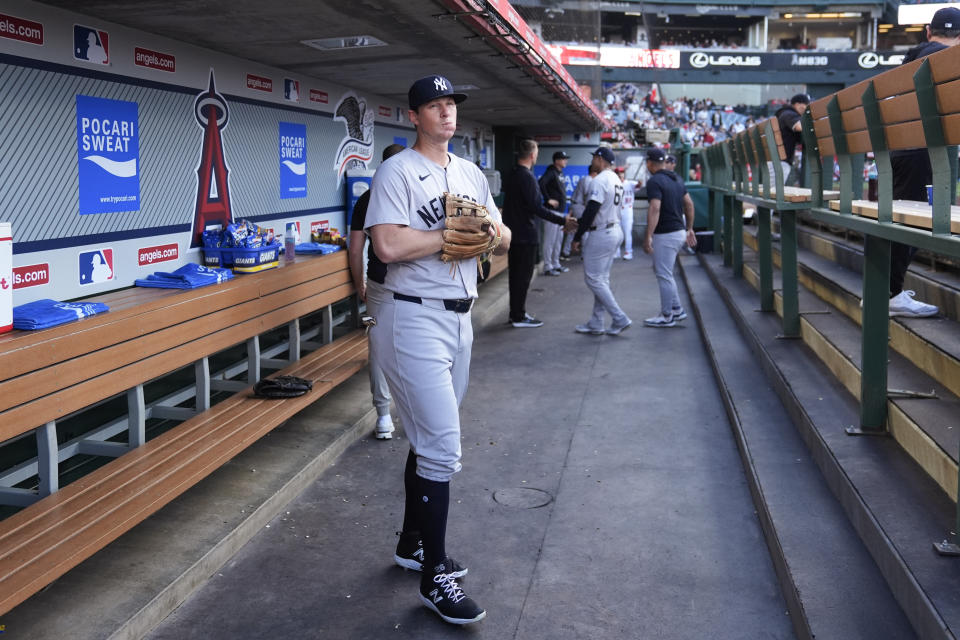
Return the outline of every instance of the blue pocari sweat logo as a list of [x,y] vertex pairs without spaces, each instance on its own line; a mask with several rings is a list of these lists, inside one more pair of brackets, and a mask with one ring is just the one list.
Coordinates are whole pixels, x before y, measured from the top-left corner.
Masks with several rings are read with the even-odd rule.
[[87,214],[139,210],[139,146],[138,103],[76,95],[76,117],[79,181],[79,214]]
[[307,166],[306,143],[306,125],[293,123],[279,122],[279,160],[280,182],[280,195],[281,199],[292,198],[302,198],[307,196]]

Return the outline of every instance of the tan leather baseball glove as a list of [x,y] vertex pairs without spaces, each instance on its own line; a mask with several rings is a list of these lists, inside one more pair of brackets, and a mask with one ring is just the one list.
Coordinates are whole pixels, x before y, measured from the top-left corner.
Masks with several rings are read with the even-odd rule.
[[[477,257],[494,250],[500,244],[502,237],[501,226],[489,213],[485,206],[449,193],[444,193],[445,217],[445,229],[442,233],[443,241],[441,261],[450,262]],[[489,232],[490,227],[496,231],[492,237]]]

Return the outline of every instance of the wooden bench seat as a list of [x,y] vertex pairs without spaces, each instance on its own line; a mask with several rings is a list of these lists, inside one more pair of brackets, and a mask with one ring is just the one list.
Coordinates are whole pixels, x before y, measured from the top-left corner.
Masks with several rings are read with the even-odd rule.
[[0,523],[0,614],[5,613],[171,501],[265,434],[366,366],[367,340],[363,330],[357,330],[326,345],[278,373],[302,376],[315,382],[313,390],[303,396],[281,400],[256,398],[245,390],[124,455]]
[[[917,228],[932,229],[932,206],[926,203],[906,200],[893,200],[893,221]],[[851,204],[852,213],[877,220],[879,207],[877,202],[865,200],[853,200]],[[960,205],[951,205],[951,233],[960,234]],[[841,204],[839,200],[830,200],[829,205],[833,211],[841,211]]]
[[[786,186],[784,189],[784,200],[791,202],[810,202],[812,198],[812,189],[802,187]],[[839,196],[839,191],[833,190],[823,190],[823,198],[828,200]],[[772,187],[770,190],[770,196],[776,198],[778,192],[777,189]]]
[[[187,291],[152,290],[121,295],[123,302],[110,312],[44,331],[14,333],[0,341],[0,441],[4,441],[179,368],[289,322],[354,293],[346,263],[346,252],[339,253],[297,262],[275,270],[240,276],[223,284]],[[95,298],[113,304],[110,294]]]
[[[0,615],[121,535],[297,412],[367,364],[367,340],[363,330],[353,330],[334,341],[332,305],[354,295],[345,251],[323,256],[304,256],[277,269],[238,276],[225,283],[188,291],[134,288],[94,296],[111,307],[109,312],[42,331],[15,331],[0,337],[0,443],[35,434],[38,452],[31,473],[40,480],[38,492],[6,487],[0,489],[4,502],[26,507],[0,523]],[[75,446],[60,443],[56,421],[125,394],[129,410],[118,426],[89,425],[91,433],[129,434],[127,444],[83,435]],[[250,385],[260,379],[261,365],[314,380],[314,389],[303,397],[281,400],[258,399],[250,396]],[[179,399],[145,404],[144,384],[192,365],[196,384],[173,394]],[[83,453],[115,458],[60,490],[58,466],[63,457]],[[238,344],[246,348],[246,360],[229,366],[232,378],[246,370],[246,381],[214,377],[209,360],[228,351],[236,353]],[[314,351],[302,358],[300,319],[324,310],[320,329],[313,323],[308,333],[323,333]],[[272,354],[286,352],[287,358],[263,358],[259,336],[285,327],[290,339],[270,348]],[[149,416],[183,421],[147,442],[145,422]],[[211,407],[211,391],[225,391],[235,394]],[[179,406],[193,398],[194,408]]]

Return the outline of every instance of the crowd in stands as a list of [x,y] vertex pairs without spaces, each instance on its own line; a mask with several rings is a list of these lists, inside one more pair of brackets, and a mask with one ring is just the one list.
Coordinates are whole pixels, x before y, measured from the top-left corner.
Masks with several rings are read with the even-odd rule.
[[695,147],[708,145],[741,131],[754,122],[745,105],[730,106],[717,104],[710,98],[700,99],[680,98],[670,101],[662,100],[655,87],[630,83],[618,83],[605,86],[604,103],[601,107],[606,118],[615,124],[603,135],[615,145],[622,148],[645,146],[640,131],[647,129],[670,130],[676,128],[684,141]]
[[713,38],[709,39],[690,34],[688,35],[673,35],[659,39],[659,48],[664,49],[738,49],[744,46],[743,38],[734,35],[724,39],[719,39]]

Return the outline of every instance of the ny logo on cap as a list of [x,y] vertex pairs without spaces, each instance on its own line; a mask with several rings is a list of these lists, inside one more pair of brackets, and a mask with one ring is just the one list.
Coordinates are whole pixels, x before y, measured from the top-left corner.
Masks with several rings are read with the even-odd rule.
[[440,77],[435,77],[434,79],[435,89],[438,91],[447,91],[447,85],[444,79]]

